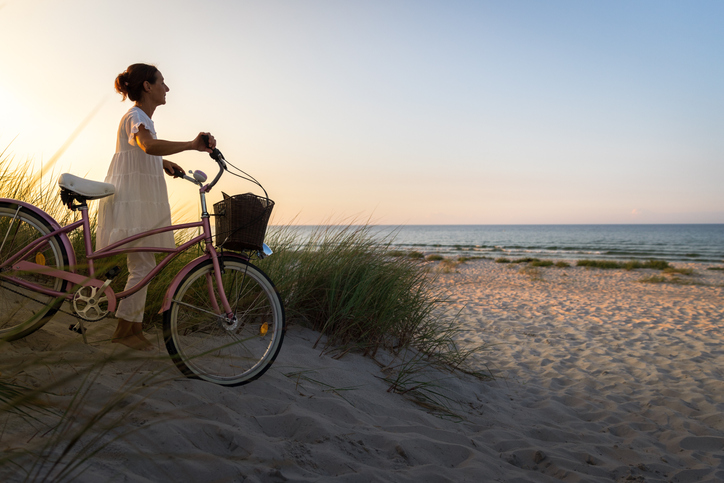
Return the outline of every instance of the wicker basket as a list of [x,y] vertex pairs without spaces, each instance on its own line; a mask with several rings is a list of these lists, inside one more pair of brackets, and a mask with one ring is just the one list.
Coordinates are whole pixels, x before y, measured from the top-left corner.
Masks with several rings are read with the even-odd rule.
[[216,245],[225,249],[238,251],[251,250],[262,250],[263,243],[267,226],[274,204],[272,200],[249,193],[229,197],[226,193],[223,200],[214,204]]

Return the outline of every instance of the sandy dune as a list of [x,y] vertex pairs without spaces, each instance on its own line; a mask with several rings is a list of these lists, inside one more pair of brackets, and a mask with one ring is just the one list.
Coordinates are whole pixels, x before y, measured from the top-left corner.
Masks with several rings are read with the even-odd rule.
[[[77,481],[404,481],[503,481],[507,482],[576,481],[724,481],[724,351],[720,326],[724,320],[724,273],[696,265],[695,285],[639,283],[654,272],[546,268],[522,274],[519,267],[482,260],[459,265],[457,273],[441,275],[440,286],[449,293],[453,307],[460,310],[461,345],[490,344],[475,360],[479,368],[487,367],[497,378],[486,382],[467,375],[434,374],[438,390],[453,399],[448,407],[459,419],[432,414],[409,399],[391,392],[378,363],[353,353],[337,359],[312,347],[318,334],[291,326],[278,361],[261,379],[239,388],[225,388],[182,378],[160,350],[156,355],[137,355],[107,362],[85,385],[89,392],[76,420],[95,414],[115,397],[119,401],[104,420],[113,428],[91,446],[102,449],[89,460]],[[28,386],[47,384],[121,351],[106,341],[113,323],[101,322],[85,346],[80,336],[67,331],[68,318],[58,317],[37,333],[0,348],[5,373],[19,359],[54,358],[17,375],[17,381]],[[1,448],[37,447],[52,436],[41,422],[6,414],[0,416]],[[78,377],[45,398],[53,407],[67,405],[83,380]],[[0,475],[20,482],[24,476],[19,469],[4,463]],[[38,414],[40,421],[52,421],[53,416]]]

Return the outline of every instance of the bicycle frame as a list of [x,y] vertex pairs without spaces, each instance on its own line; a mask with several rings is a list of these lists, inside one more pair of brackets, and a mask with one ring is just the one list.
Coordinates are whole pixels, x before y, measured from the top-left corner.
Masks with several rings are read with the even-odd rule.
[[[0,265],[0,272],[12,271],[35,272],[69,281],[76,285],[68,292],[58,292],[12,276],[3,276],[16,284],[40,293],[69,300],[73,298],[77,286],[94,286],[107,295],[108,312],[115,312],[117,301],[134,294],[144,287],[178,255],[194,245],[203,241],[205,245],[205,254],[188,264],[191,268],[201,262],[211,259],[213,264],[216,284],[222,304],[217,309],[213,289],[213,283],[209,279],[209,294],[220,315],[222,307],[228,319],[233,319],[233,313],[223,289],[219,256],[213,245],[209,215],[206,206],[205,195],[220,177],[221,171],[212,184],[204,186],[199,182],[186,176],[184,178],[200,186],[200,194],[202,209],[201,221],[163,227],[137,234],[114,243],[97,251],[93,250],[90,233],[90,224],[87,205],[83,205],[77,208],[81,213],[81,220],[62,227],[48,215],[32,205],[8,199],[0,200],[18,204],[29,209],[49,222],[54,231],[36,240]],[[132,287],[116,294],[109,286],[110,280],[104,282],[96,278],[94,260],[102,259],[121,254],[134,252],[154,252],[168,253],[149,274]],[[27,254],[45,244],[47,240],[56,236],[60,237],[68,252],[71,265],[67,271],[54,269],[22,259]],[[202,233],[176,248],[148,247],[135,247],[119,248],[126,244],[150,236],[171,231],[202,227]],[[77,264],[74,250],[68,239],[68,233],[82,227],[83,231],[84,245],[88,262],[88,276],[76,273]],[[189,271],[183,269],[175,278],[169,288],[170,294],[181,280],[181,276]],[[171,302],[167,293],[162,311],[168,308]]]

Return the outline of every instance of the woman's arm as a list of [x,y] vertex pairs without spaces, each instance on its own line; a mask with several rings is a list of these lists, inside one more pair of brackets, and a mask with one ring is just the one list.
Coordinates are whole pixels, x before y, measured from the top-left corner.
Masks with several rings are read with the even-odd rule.
[[[216,144],[215,138],[208,133],[200,133],[194,140],[183,142],[154,139],[150,132],[143,125],[139,125],[139,130],[135,137],[137,145],[147,154],[155,156],[163,156],[175,154],[189,150],[195,150],[205,152],[211,152]],[[207,146],[202,136],[207,135],[209,139],[209,146]]]

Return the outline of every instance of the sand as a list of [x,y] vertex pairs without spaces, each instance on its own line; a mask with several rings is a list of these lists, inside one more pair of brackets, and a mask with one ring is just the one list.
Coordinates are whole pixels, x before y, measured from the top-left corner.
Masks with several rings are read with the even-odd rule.
[[[467,374],[431,373],[435,390],[446,397],[448,413],[432,412],[407,397],[387,391],[390,385],[377,362],[352,353],[338,359],[313,346],[319,335],[295,325],[289,328],[279,359],[262,378],[242,387],[226,388],[183,378],[161,353],[106,362],[85,385],[90,393],[77,412],[77,425],[116,397],[118,402],[104,420],[112,429],[90,445],[99,451],[79,467],[85,470],[75,481],[392,481],[492,481],[515,482],[638,481],[657,482],[724,481],[724,352],[721,327],[724,320],[724,273],[693,264],[696,275],[679,277],[696,284],[640,283],[656,271],[608,271],[578,268],[547,268],[521,273],[521,266],[478,260],[458,266],[456,273],[442,274],[438,284],[450,296],[450,308],[459,311],[460,343],[464,348],[485,344],[472,363],[495,377],[486,381]],[[36,387],[84,369],[90,360],[101,360],[123,351],[106,341],[114,323],[101,321],[85,345],[80,336],[67,330],[68,316],[59,316],[42,329],[24,339],[0,347],[5,374],[12,360],[51,356],[55,359],[16,375],[17,382]],[[0,448],[36,447],[52,437],[42,423],[54,421],[51,415],[34,413],[39,421],[8,414],[0,415]],[[76,378],[44,398],[53,407],[68,405],[83,379]],[[0,466],[0,476],[21,481],[23,472],[7,464]]]

